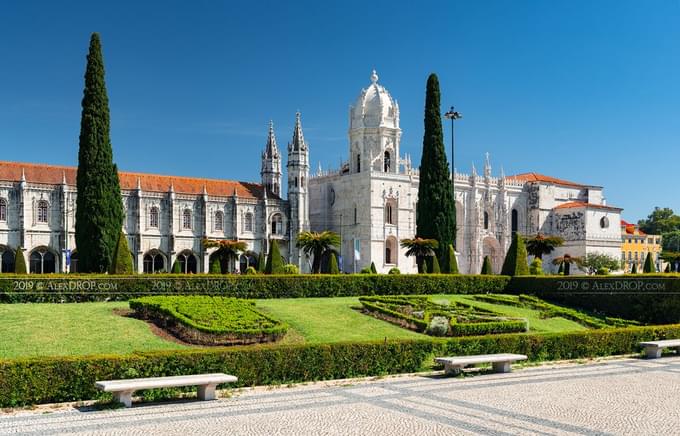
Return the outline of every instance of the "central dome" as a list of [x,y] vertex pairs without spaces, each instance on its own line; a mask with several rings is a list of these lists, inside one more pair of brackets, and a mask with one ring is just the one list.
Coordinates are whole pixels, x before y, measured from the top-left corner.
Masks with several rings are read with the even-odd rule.
[[383,126],[395,128],[399,128],[399,109],[398,104],[384,87],[378,83],[379,77],[374,69],[370,77],[371,83],[367,88],[363,89],[358,97],[354,106],[351,106],[350,113],[350,129],[366,127],[379,127]]

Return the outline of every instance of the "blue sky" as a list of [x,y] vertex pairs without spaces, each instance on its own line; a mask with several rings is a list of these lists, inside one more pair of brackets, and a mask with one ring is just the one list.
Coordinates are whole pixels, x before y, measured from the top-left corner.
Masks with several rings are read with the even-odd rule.
[[[76,163],[84,67],[90,32],[101,32],[106,65],[115,160],[123,170],[257,181],[269,118],[273,119],[280,147],[290,140],[296,110],[300,109],[313,166],[336,167],[347,155],[348,108],[368,81],[372,67],[401,106],[402,148],[418,164],[422,145],[424,90],[428,73],[437,72],[442,88],[442,111],[452,104],[465,115],[456,127],[456,168],[468,173],[473,160],[480,169],[485,151],[490,153],[495,174],[503,166],[507,174],[532,171],[604,187],[608,203],[625,208],[624,218],[633,221],[646,216],[654,206],[669,206],[680,212],[674,180],[680,155],[680,1],[597,1],[463,1],[221,2],[217,1],[111,2],[36,2],[28,0],[0,5],[0,159],[72,165]],[[447,150],[449,141],[448,123],[445,127]]]

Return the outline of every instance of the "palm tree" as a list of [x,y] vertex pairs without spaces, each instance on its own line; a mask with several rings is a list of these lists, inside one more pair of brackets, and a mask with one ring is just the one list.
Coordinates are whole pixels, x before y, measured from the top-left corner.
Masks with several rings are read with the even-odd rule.
[[296,246],[301,249],[306,254],[313,257],[312,272],[317,274],[320,273],[322,258],[325,252],[335,246],[335,247],[339,246],[341,242],[338,234],[331,231],[314,232],[308,231],[304,231],[299,234],[297,239]]
[[218,249],[212,254],[219,259],[222,270],[225,271],[225,267],[224,264],[230,262],[231,259],[237,257],[239,252],[245,252],[247,249],[247,243],[243,241],[233,240],[219,240],[203,239],[203,248],[211,248],[218,247]]
[[418,267],[418,271],[422,273],[423,265],[424,258],[435,256],[435,251],[439,245],[438,241],[434,239],[425,239],[418,237],[411,239],[402,239],[400,242],[401,247],[407,249],[405,255],[409,257],[415,256]]
[[528,253],[536,258],[542,259],[542,256],[549,254],[557,247],[562,246],[565,242],[563,238],[556,236],[545,236],[540,233],[536,234],[538,235],[525,237],[525,243]]
[[584,264],[584,260],[580,257],[573,257],[568,254],[563,255],[565,256],[558,257],[552,260],[553,265],[562,265],[564,269],[564,275],[570,275],[570,265],[574,264],[581,268]]

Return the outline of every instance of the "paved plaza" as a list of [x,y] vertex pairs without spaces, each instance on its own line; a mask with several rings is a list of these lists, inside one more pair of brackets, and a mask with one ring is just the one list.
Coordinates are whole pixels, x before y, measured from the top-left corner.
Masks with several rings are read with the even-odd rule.
[[677,435],[680,429],[680,357],[666,357],[657,360],[617,359],[591,363],[530,367],[507,374],[484,374],[462,377],[423,376],[413,375],[370,380],[321,383],[289,387],[248,389],[236,392],[232,397],[210,402],[180,401],[162,404],[139,404],[130,409],[92,411],[86,408],[39,409],[0,415],[0,433],[33,435],[66,434],[167,435],[171,434],[290,435],[435,435],[584,434]]

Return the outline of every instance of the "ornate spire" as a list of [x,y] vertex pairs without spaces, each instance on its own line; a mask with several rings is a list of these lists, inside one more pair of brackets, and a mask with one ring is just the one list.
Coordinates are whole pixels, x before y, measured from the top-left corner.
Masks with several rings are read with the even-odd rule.
[[323,174],[321,162],[319,161],[318,163],[317,176],[322,176]]
[[294,129],[293,136],[291,143],[289,143],[289,151],[304,150],[308,149],[304,139],[301,123],[301,115],[299,111],[296,114],[296,121]]
[[472,164],[472,176],[474,177],[478,176],[477,175],[476,167],[473,161]]
[[270,119],[268,136],[267,143],[265,148],[264,157],[267,158],[279,158],[279,151],[276,142],[273,125],[273,121]]
[[379,78],[375,69],[373,69],[371,74],[370,79],[373,84],[377,83],[377,82]]
[[485,155],[484,178],[490,178],[491,176],[490,153],[486,152]]

